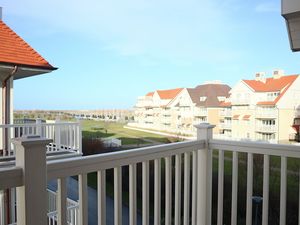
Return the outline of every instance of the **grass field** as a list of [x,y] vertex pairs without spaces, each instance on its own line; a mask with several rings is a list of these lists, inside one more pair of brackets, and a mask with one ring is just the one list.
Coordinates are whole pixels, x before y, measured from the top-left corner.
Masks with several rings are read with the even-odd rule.
[[168,143],[172,142],[172,138],[170,138],[163,136],[151,133],[133,130],[127,129],[123,126],[127,124],[120,123],[88,120],[82,120],[83,137],[100,138],[105,138],[110,137],[117,138],[121,140],[123,145],[131,145],[146,144],[155,142],[164,143]]

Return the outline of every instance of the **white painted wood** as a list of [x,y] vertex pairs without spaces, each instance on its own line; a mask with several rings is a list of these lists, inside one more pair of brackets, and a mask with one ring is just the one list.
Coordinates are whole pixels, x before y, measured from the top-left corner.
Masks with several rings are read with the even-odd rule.
[[247,187],[246,204],[246,225],[252,225],[252,204],[253,186],[253,155],[252,153],[248,153],[247,158]]
[[144,161],[142,164],[142,171],[143,175],[142,180],[142,191],[143,189],[142,196],[142,224],[145,225],[149,225],[149,161]]
[[136,204],[137,199],[136,186],[136,164],[130,164],[129,167],[129,219],[130,225],[136,225],[137,223],[137,209]]
[[299,146],[293,145],[274,144],[266,143],[255,142],[245,141],[234,141],[222,140],[212,139],[214,140],[209,140],[209,145],[210,149],[222,149],[226,151],[241,152],[257,154],[263,154],[277,156],[283,156],[287,157],[300,158]]
[[181,223],[181,154],[179,154],[175,156],[175,212],[174,219],[175,225],[180,225]]
[[78,180],[79,198],[79,225],[84,225],[88,224],[88,198],[87,179],[87,174],[82,174],[78,175]]
[[238,152],[233,152],[232,169],[232,203],[231,210],[232,208],[231,215],[231,225],[237,225],[237,205],[238,187]]
[[287,186],[287,158],[285,157],[281,157],[281,177],[280,194],[280,225],[285,225],[286,223],[286,204]]
[[264,159],[263,176],[263,199],[262,216],[262,225],[268,225],[269,205],[269,179],[270,161],[270,156],[268,155],[264,155]]
[[46,195],[47,179],[46,156],[45,146],[52,140],[48,139],[38,138],[33,139],[23,138],[19,138],[13,140],[16,150],[16,166],[23,169],[23,181],[24,186],[18,187],[16,191],[17,199],[17,220],[19,225],[35,225],[46,224],[47,222],[46,215],[47,217],[47,208]]
[[21,186],[24,184],[23,179],[23,172],[22,168],[18,167],[12,167],[10,168],[6,168],[0,169],[0,191],[2,188],[2,190],[11,188]]
[[207,200],[206,208],[207,214],[206,216],[207,224],[211,224],[212,208],[212,164],[213,156],[212,158],[213,150],[214,149],[208,149],[207,156],[207,190],[207,197],[206,202]]
[[155,159],[154,162],[154,225],[160,225],[161,223],[161,159]]
[[224,152],[223,150],[219,150],[218,168],[218,200],[217,217],[217,224],[219,225],[223,225],[223,208],[224,190]]
[[57,181],[57,220],[57,224],[60,225],[66,225],[67,223],[67,191],[66,182],[66,178],[59,178]]
[[117,152],[107,153],[102,154],[70,159],[66,159],[48,162],[48,180],[55,179],[59,177],[66,177],[76,175],[82,173],[88,173],[100,170],[104,170],[113,168],[119,166],[123,166],[128,165],[133,163],[137,163],[166,157],[187,152],[191,152],[197,149],[203,149],[204,145],[204,141],[191,141],[189,142],[171,143],[173,144],[154,146],[129,150]]
[[122,169],[121,167],[117,167],[115,168],[114,169],[114,224],[117,225],[122,225]]
[[185,225],[189,225],[190,215],[190,153],[184,153],[184,205],[183,210],[184,208],[183,224]]
[[210,220],[211,220],[210,215],[210,209],[208,209],[208,205],[210,208],[210,196],[210,191],[208,189],[209,186],[207,182],[209,177],[211,176],[208,168],[210,163],[210,157],[211,151],[208,149],[213,149],[209,144],[210,140],[213,135],[212,130],[215,126],[206,123],[202,123],[202,124],[194,126],[197,128],[197,140],[205,140],[205,149],[198,151],[197,158],[197,225],[207,225]]
[[97,171],[97,192],[98,214],[98,225],[106,225],[106,171],[104,170],[100,170],[102,171]]
[[192,214],[191,221],[192,225],[196,225],[197,219],[197,184],[197,152],[199,151],[193,151],[192,154]]
[[165,160],[165,175],[166,179],[165,190],[165,198],[166,196],[165,205],[165,225],[171,225],[172,219],[172,158],[170,157],[166,157]]

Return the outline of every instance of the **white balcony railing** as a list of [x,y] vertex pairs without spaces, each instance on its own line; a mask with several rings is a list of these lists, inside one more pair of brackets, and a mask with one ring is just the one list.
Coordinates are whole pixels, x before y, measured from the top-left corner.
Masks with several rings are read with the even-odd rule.
[[278,113],[277,110],[256,110],[255,113],[256,118],[276,118],[278,117]]
[[231,130],[232,128],[232,124],[230,123],[220,123],[219,125],[220,129],[226,129]]
[[10,141],[14,138],[25,136],[39,136],[43,138],[49,138],[53,140],[52,142],[47,145],[47,152],[64,151],[62,150],[72,151],[81,154],[82,150],[81,147],[81,143],[82,133],[80,123],[74,122],[67,122],[45,123],[41,123],[38,119],[37,123],[11,124],[5,124],[0,125],[0,143],[0,158],[5,157],[9,157],[14,156],[14,147]]
[[256,131],[266,133],[273,133],[277,132],[277,127],[274,125],[257,125],[256,130]]
[[232,110],[220,110],[219,115],[222,117],[232,117]]
[[[212,225],[212,194],[212,181],[213,151],[218,151],[218,169],[217,208],[216,212],[217,224],[223,224],[223,209],[231,206],[231,225],[237,225],[238,202],[239,154],[243,153],[247,155],[245,164],[247,165],[246,188],[246,209],[245,220],[247,225],[251,225],[253,216],[253,176],[254,154],[263,155],[263,180],[262,224],[267,225],[269,216],[269,191],[270,169],[270,156],[276,156],[281,158],[280,175],[280,200],[279,219],[281,225],[286,224],[287,178],[287,158],[300,158],[299,146],[271,144],[252,142],[233,141],[212,139],[212,126],[208,124],[198,125],[198,140],[130,150],[83,157],[46,162],[44,147],[50,140],[41,139],[31,140],[25,139],[15,140],[17,154],[15,167],[0,170],[0,190],[17,187],[17,221],[19,225],[35,225],[46,224],[47,217],[45,208],[46,198],[41,197],[45,195],[46,177],[50,180],[58,179],[57,200],[57,225],[67,224],[67,211],[66,178],[78,175],[79,211],[79,219],[78,224],[83,225],[88,224],[88,213],[98,213],[98,224],[106,225],[106,172],[112,168],[114,172],[114,225],[122,225],[122,180],[129,180],[129,224],[137,225],[137,172],[142,178],[142,220],[145,225],[150,224],[150,205],[154,205],[154,224],[175,224]],[[97,212],[88,212],[88,197],[87,174],[93,172],[97,172],[97,205]],[[229,177],[224,175],[224,161],[231,157],[232,166],[231,187],[231,205],[224,205],[224,179]],[[149,192],[150,188],[149,174],[154,174],[154,202],[150,204]],[[165,174],[165,200],[161,196],[162,170]],[[125,176],[122,172],[127,167],[129,171],[129,177]],[[161,219],[162,211],[161,207],[165,207],[164,214],[164,223]],[[233,153],[225,158],[224,151]],[[25,209],[25,203],[31,206]],[[137,170],[137,166],[141,166],[141,170]],[[34,151],[35,159],[31,158]],[[174,185],[175,193],[171,192]],[[166,205],[161,205],[163,199]],[[173,183],[173,170],[175,183]]]

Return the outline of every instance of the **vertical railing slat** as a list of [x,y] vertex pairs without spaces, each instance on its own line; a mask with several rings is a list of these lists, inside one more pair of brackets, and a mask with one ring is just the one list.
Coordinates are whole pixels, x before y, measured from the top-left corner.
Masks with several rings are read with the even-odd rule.
[[231,225],[237,225],[237,203],[238,185],[238,152],[233,152],[232,169],[232,198],[231,215]]
[[117,225],[122,225],[122,169],[121,167],[117,167],[115,168],[114,169],[114,224]]
[[219,225],[223,225],[223,205],[224,187],[224,152],[223,150],[219,150],[218,170],[218,200],[217,217],[217,224]]
[[247,160],[247,188],[246,205],[246,225],[252,225],[252,204],[253,186],[253,153],[248,153]]
[[180,225],[181,223],[181,154],[177,154],[175,158],[175,215],[174,217],[175,225]]
[[281,159],[281,176],[280,193],[280,225],[285,225],[286,223],[286,204],[287,186],[287,157],[282,156]]
[[263,174],[263,199],[262,216],[262,225],[268,225],[268,221],[269,203],[269,159],[270,159],[269,155],[264,155],[264,159]]
[[184,208],[183,206],[184,210],[183,224],[185,225],[189,225],[190,215],[190,153],[184,153]]
[[57,181],[57,202],[56,200],[57,206],[57,224],[59,225],[63,225],[67,224],[67,193],[66,178],[59,178]]
[[106,171],[104,170],[102,170],[97,172],[97,190],[98,196],[97,200],[98,204],[98,225],[106,225]]
[[78,182],[79,188],[79,225],[84,225],[88,224],[88,198],[87,179],[87,174],[81,174],[80,173]]
[[197,184],[197,151],[193,151],[192,156],[192,214],[191,221],[192,225],[196,225],[197,219]]
[[142,174],[143,172],[142,179],[142,224],[145,225],[149,225],[149,161],[146,161],[142,163]]
[[136,225],[137,221],[137,216],[136,199],[137,201],[136,195],[137,197],[136,188],[136,164],[130,164],[129,167],[129,206],[130,210],[129,219],[130,225]]
[[165,160],[165,174],[166,178],[165,195],[166,198],[165,203],[165,225],[171,225],[172,217],[172,162],[171,157],[166,157]]
[[154,162],[154,225],[160,225],[161,215],[161,159],[155,159]]

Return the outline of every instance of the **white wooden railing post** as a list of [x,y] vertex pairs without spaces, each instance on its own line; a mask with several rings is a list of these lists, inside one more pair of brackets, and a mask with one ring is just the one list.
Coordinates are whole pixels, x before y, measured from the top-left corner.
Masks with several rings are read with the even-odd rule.
[[42,124],[41,126],[42,120],[39,118],[36,119],[36,125],[37,123],[36,127],[37,131],[36,129],[36,135],[40,135],[38,136],[42,137]]
[[46,156],[46,145],[50,143],[53,140],[49,139],[41,138],[36,136],[28,137],[24,136],[26,137],[16,138],[11,141],[15,145],[16,155],[16,167],[19,167],[23,169],[23,186],[16,188],[17,202],[17,225],[47,225],[47,179]]
[[197,140],[205,140],[205,148],[198,151],[197,164],[197,225],[211,225],[211,203],[212,181],[212,151],[210,151],[208,144],[210,139],[212,139],[213,135],[213,129],[215,126],[208,123],[203,123],[194,126],[197,128]]
[[[61,147],[61,126],[57,125],[55,125],[55,134],[54,132],[55,140],[55,145],[56,151],[59,151]],[[56,124],[60,123],[60,121],[61,120],[57,119],[55,121]]]

